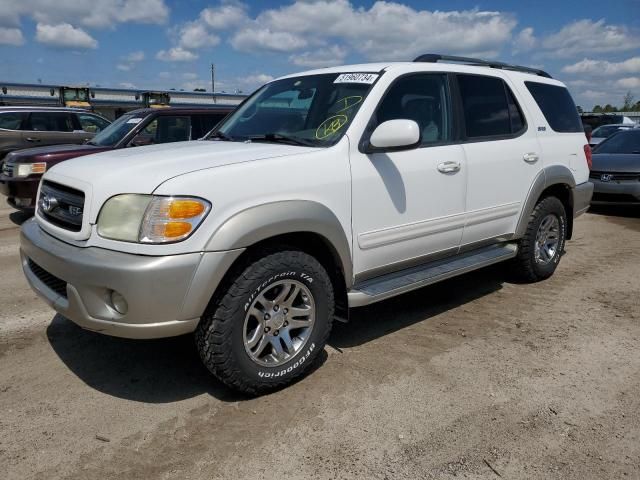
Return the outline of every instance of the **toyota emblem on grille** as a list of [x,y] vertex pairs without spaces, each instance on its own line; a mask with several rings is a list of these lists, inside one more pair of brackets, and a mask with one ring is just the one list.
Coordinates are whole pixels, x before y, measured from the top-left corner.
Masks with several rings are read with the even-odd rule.
[[601,181],[604,182],[608,182],[612,180],[613,176],[614,175],[608,174],[602,174],[600,178]]
[[41,208],[46,212],[52,212],[58,205],[58,201],[56,198],[49,195],[45,193],[42,197],[40,203]]
[[78,216],[82,214],[82,208],[75,206],[72,205],[68,207],[68,209],[69,213],[74,216]]

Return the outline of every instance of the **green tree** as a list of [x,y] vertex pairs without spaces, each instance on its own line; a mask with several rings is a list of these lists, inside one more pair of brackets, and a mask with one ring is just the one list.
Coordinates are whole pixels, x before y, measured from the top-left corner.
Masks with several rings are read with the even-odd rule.
[[623,99],[623,104],[622,111],[631,111],[634,105],[634,102],[635,98],[631,91],[628,91],[625,95]]
[[615,112],[617,109],[613,106],[611,104],[607,104],[603,109],[603,112],[608,113]]

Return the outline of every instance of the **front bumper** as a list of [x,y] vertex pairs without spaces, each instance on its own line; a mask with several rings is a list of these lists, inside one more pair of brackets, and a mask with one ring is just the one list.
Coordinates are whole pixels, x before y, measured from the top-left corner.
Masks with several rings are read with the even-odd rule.
[[594,189],[594,184],[590,182],[586,182],[575,186],[573,194],[573,202],[574,218],[579,216],[586,212],[589,208],[591,201]]
[[594,178],[590,180],[594,185],[594,194],[591,204],[612,204],[610,205],[640,204],[640,181],[636,180],[614,180],[606,182]]
[[[83,328],[119,337],[146,339],[175,336],[191,332],[195,329],[213,293],[228,269],[243,250],[219,252],[200,252],[167,256],[146,256],[129,254],[93,247],[80,248],[60,241],[42,230],[34,220],[29,220],[22,225],[20,249],[23,269],[31,288],[58,312]],[[129,309],[121,315],[111,303],[111,291],[119,292],[126,300]]]
[[41,175],[27,177],[25,178],[9,177],[0,173],[0,193],[6,196],[9,204],[13,207],[19,209],[31,209],[35,208],[37,192]]

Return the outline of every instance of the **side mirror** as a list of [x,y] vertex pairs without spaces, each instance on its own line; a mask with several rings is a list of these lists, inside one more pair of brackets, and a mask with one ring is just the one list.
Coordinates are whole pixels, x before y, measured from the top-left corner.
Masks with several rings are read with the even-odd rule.
[[385,121],[377,127],[371,135],[369,142],[370,147],[367,150],[372,153],[377,151],[400,150],[415,148],[420,142],[420,130],[418,125],[414,120],[400,119]]

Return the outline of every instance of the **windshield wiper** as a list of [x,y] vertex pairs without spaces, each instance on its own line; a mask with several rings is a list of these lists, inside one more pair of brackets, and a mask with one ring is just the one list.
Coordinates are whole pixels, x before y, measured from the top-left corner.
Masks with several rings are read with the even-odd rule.
[[220,131],[217,131],[210,135],[206,138],[207,140],[214,139],[219,139],[225,141],[234,141],[234,138]]
[[268,134],[252,136],[247,137],[247,140],[254,141],[262,141],[278,143],[284,143],[293,145],[304,146],[317,146],[313,141],[301,138],[284,135],[277,133],[266,133]]

